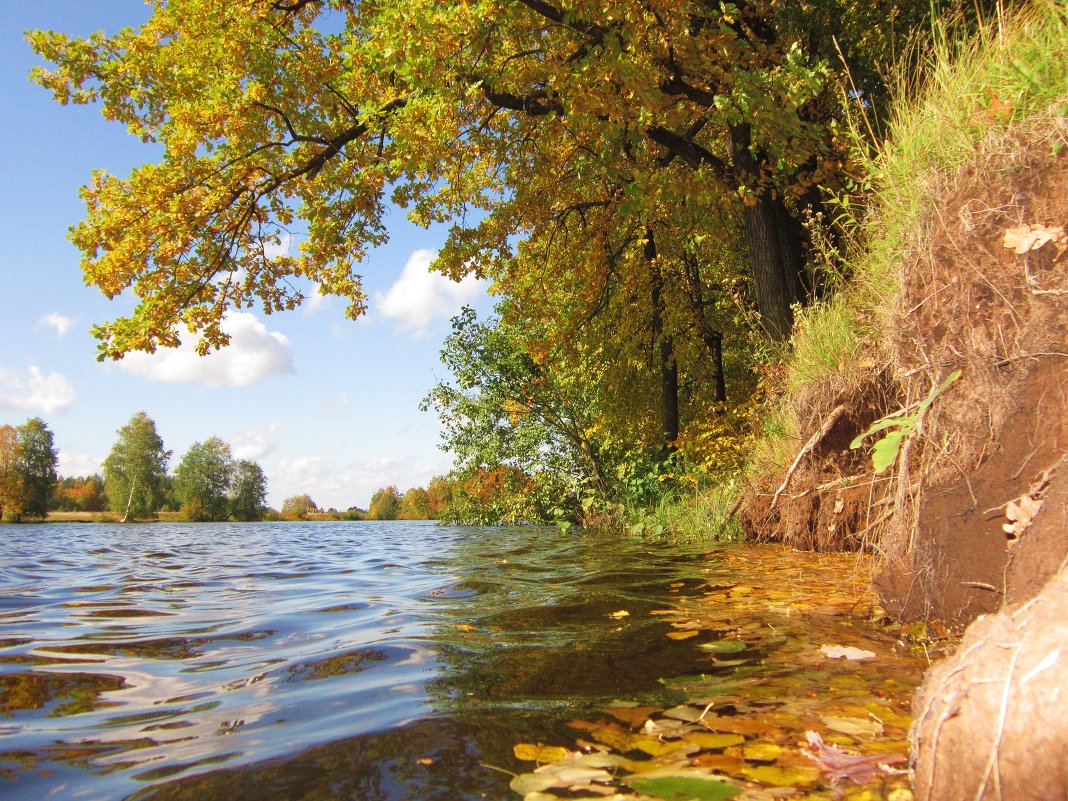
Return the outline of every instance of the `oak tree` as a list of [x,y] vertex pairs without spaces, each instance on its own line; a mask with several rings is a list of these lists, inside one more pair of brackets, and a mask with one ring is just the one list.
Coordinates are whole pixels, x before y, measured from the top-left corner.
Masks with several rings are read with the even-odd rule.
[[[855,95],[868,100],[881,91],[874,66],[895,34],[916,21],[916,4],[876,0],[821,0],[807,5],[755,0],[729,2],[488,0],[442,4],[434,0],[237,0],[171,0],[157,3],[143,27],[79,39],[52,32],[31,32],[31,44],[55,67],[34,73],[60,102],[100,102],[103,113],[164,150],[163,158],[121,177],[98,171],[83,192],[88,216],[73,232],[87,280],[112,298],[129,290],[141,299],[133,314],[97,327],[103,357],[177,344],[181,326],[202,334],[202,351],[227,342],[221,321],[227,309],[261,304],[266,312],[290,308],[302,300],[294,275],[350,300],[349,315],[360,315],[366,303],[356,264],[387,236],[383,216],[389,200],[409,207],[416,222],[454,221],[439,267],[456,277],[465,272],[495,275],[511,259],[514,239],[551,209],[553,196],[569,185],[609,184],[626,199],[629,218],[646,224],[658,184],[731,213],[711,216],[704,232],[724,242],[744,240],[762,327],[776,340],[789,334],[792,304],[806,297],[801,209],[818,201],[817,187],[839,181],[845,155],[838,125],[844,113],[835,80],[838,41],[854,69]],[[277,246],[291,228],[303,239],[295,255]],[[480,225],[466,224],[471,210],[486,212]],[[602,203],[593,194],[568,205]]]

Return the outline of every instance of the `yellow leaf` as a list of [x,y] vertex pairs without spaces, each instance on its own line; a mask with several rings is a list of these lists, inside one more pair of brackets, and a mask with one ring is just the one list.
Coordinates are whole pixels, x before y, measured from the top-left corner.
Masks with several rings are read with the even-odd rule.
[[667,637],[674,640],[685,640],[696,636],[700,633],[694,629],[690,631],[672,631],[667,633]]
[[719,749],[742,744],[746,739],[742,736],[737,734],[706,732],[694,732],[689,734],[684,738],[686,742],[698,746],[703,749]]
[[616,619],[621,619],[629,616],[631,614],[625,610],[619,610],[609,614],[609,617]]
[[516,758],[523,761],[532,761],[542,763],[549,763],[559,761],[566,758],[569,754],[568,749],[558,746],[550,746],[539,744],[521,743],[515,745],[513,751]]
[[885,728],[878,720],[848,717],[841,717],[829,715],[820,715],[821,720],[828,728],[851,736],[862,735],[874,735],[881,734]]
[[754,742],[746,745],[741,749],[742,757],[748,760],[772,762],[779,758],[782,753],[782,747],[773,743],[759,742]]
[[786,786],[799,787],[809,786],[818,782],[820,778],[820,772],[817,768],[801,767],[793,767],[783,768],[775,766],[748,766],[739,771],[747,778],[769,785],[782,787]]

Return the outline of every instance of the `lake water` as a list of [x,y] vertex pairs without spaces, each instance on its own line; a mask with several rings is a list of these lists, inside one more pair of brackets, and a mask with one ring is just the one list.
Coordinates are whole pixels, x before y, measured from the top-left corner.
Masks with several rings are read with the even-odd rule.
[[702,589],[713,567],[704,552],[532,528],[448,528],[429,523],[307,523],[5,526],[0,536],[0,798],[102,801],[113,799],[303,799],[472,799],[509,797],[507,770],[519,770],[512,753],[514,743],[558,740],[568,719],[614,700],[662,702],[664,678],[699,672],[704,657],[690,643],[665,637],[669,623],[647,613]]

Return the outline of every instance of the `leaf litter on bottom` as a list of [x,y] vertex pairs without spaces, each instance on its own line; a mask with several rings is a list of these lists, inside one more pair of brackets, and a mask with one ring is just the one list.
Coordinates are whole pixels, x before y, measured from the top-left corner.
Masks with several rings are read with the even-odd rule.
[[[868,618],[876,598],[869,592],[868,566],[858,555],[790,552],[776,546],[750,546],[717,554],[707,592],[702,598],[680,598],[678,608],[654,612],[677,632],[694,632],[685,638],[708,657],[708,673],[664,680],[665,687],[684,693],[688,700],[667,709],[637,705],[637,700],[621,699],[597,719],[571,721],[579,736],[562,751],[518,749],[515,753],[566,756],[513,779],[512,787],[528,801],[587,798],[695,800],[737,798],[741,801],[844,798],[848,801],[882,798],[911,801],[909,774],[893,767],[906,761],[912,692],[921,680],[928,661],[896,625]],[[736,664],[722,657],[744,652],[747,658]]]

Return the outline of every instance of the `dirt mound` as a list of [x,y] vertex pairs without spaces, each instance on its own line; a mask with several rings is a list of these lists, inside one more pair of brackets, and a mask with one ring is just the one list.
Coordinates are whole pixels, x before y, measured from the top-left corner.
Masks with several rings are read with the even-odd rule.
[[976,622],[970,627],[955,655],[934,665],[914,700],[914,725],[911,735],[913,753],[917,755],[914,783],[915,796],[922,801],[979,801],[983,799],[1012,799],[1016,801],[1063,801],[1068,798],[1068,721],[1064,714],[1068,689],[1068,570],[1062,570],[1035,599]]

